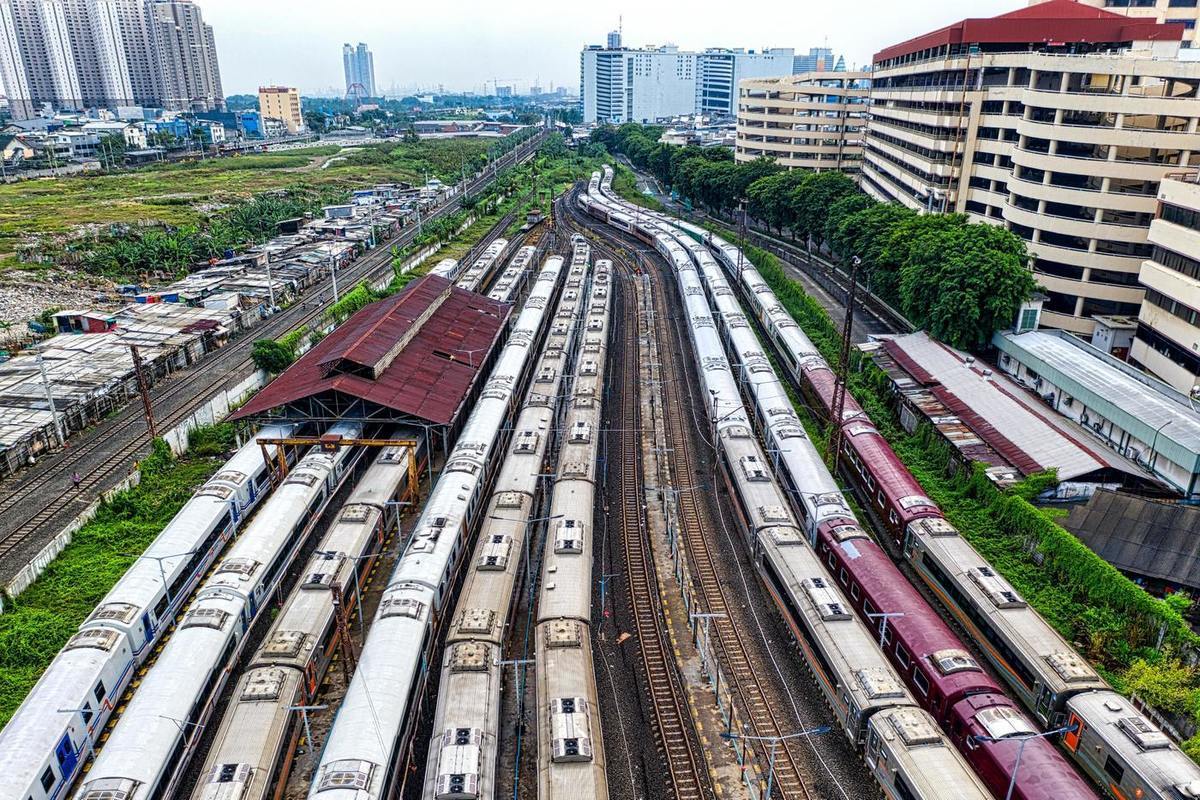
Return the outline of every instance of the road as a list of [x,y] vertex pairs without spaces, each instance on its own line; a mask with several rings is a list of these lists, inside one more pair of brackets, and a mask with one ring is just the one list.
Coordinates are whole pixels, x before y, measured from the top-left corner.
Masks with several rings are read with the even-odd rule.
[[[33,557],[100,494],[114,487],[132,471],[136,462],[149,452],[150,442],[139,402],[70,439],[67,448],[40,458],[36,464],[0,482],[0,584],[7,585]],[[254,339],[275,338],[320,316],[331,298],[329,279],[310,290],[308,302],[300,301],[208,356],[193,368],[176,373],[155,385],[151,392],[156,421],[160,432],[171,428],[222,389],[236,385],[255,370],[249,356]],[[383,243],[339,273],[339,285],[352,286],[364,278],[390,270],[392,246],[405,247],[416,237],[417,229],[409,228],[393,239]],[[464,193],[456,196],[425,218],[427,222],[456,211],[463,197],[475,195],[492,182],[496,170],[527,159],[541,141],[540,135],[497,161],[495,167],[469,183]],[[83,478],[77,490],[70,477],[76,471]]]

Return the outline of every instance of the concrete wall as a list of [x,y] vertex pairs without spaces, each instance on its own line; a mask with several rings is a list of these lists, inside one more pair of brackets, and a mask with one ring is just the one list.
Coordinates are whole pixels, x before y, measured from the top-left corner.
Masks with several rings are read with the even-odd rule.
[[[140,472],[136,469],[115,486],[104,492],[73,519],[17,573],[15,577],[4,586],[0,598],[0,613],[4,611],[3,601],[5,597],[15,598],[33,584],[46,568],[72,541],[74,533],[94,518],[101,504],[120,492],[135,486],[140,482]],[[220,422],[268,381],[266,372],[256,371],[235,385],[219,391],[189,417],[162,435],[176,456],[187,451],[189,433],[195,428]]]

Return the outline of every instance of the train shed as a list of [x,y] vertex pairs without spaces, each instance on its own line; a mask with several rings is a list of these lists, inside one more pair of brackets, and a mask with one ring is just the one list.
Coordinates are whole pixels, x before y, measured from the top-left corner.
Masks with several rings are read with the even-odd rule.
[[1059,481],[1055,496],[1061,500],[1084,499],[1099,487],[1123,487],[1165,494],[1166,489],[1146,469],[1092,437],[1081,427],[1053,413],[1037,395],[970,356],[933,339],[923,332],[886,338],[860,346],[890,378],[898,398],[902,425],[911,431],[923,422],[929,423],[945,441],[956,448],[962,461],[984,463],[989,477],[1000,486],[1009,485],[1031,474],[1049,469],[1056,470]]
[[316,423],[322,428],[338,420],[358,420],[369,426],[412,426],[422,428],[430,454],[439,445],[444,453],[477,396],[501,348],[512,307],[459,288],[441,276],[428,275],[416,280],[395,296],[368,305],[341,324],[232,415],[232,419],[281,420]]

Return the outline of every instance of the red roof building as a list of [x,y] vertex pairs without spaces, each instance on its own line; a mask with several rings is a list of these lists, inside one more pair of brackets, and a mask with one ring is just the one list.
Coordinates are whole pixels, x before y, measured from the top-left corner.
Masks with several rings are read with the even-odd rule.
[[412,424],[449,430],[456,428],[480,386],[479,375],[488,373],[499,349],[512,307],[459,288],[444,278],[430,275],[417,279],[396,296],[368,305],[334,330],[235,413],[232,418],[289,419],[324,422],[343,419],[395,424]]
[[907,60],[955,54],[965,48],[977,46],[982,50],[1007,49],[1060,48],[1071,52],[1081,45],[1087,50],[1097,49],[1095,45],[1161,41],[1180,41],[1185,33],[1183,24],[1160,24],[1153,18],[1134,18],[1068,0],[1050,0],[991,18],[969,18],[884,49],[873,56],[876,68],[894,66]]

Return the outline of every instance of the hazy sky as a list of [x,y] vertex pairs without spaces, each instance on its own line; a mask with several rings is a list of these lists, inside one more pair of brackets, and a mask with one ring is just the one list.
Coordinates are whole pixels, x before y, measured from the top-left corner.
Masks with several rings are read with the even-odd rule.
[[723,47],[793,47],[799,51],[826,43],[858,65],[867,62],[878,49],[969,16],[987,16],[1025,6],[1026,0],[823,0],[693,0],[687,3],[646,0],[637,3],[447,0],[199,0],[206,21],[214,26],[225,94],[255,91],[258,85],[276,83],[298,86],[305,94],[344,90],[340,44],[366,42],[374,53],[377,86],[385,92],[390,86],[482,90],[484,81],[514,84],[522,91],[539,79],[541,86],[578,86],[578,55],[582,45],[601,42],[622,16],[626,46],[672,43],[684,48]]

